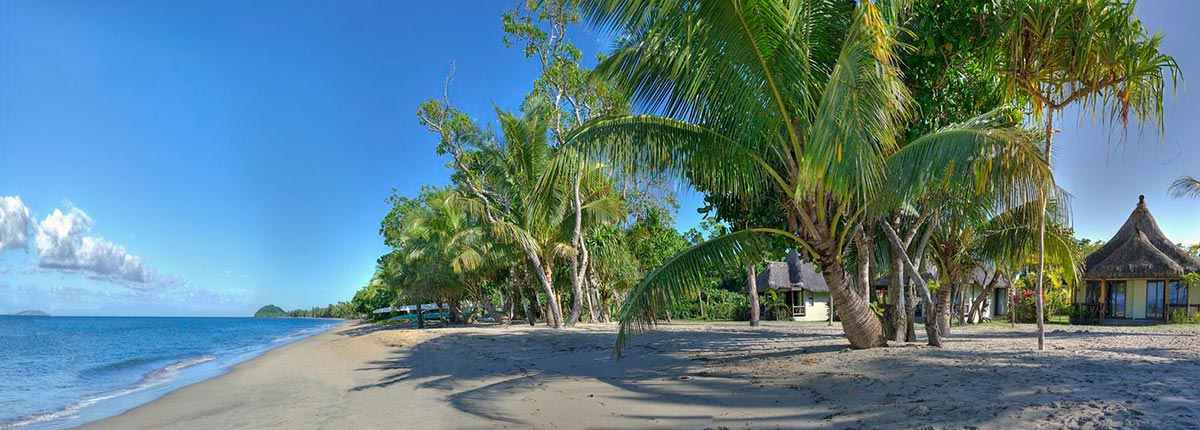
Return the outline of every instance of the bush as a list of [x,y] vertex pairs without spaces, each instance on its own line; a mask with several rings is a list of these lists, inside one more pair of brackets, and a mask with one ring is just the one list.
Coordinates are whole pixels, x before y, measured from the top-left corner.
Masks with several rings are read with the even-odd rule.
[[1171,312],[1169,318],[1169,323],[1174,324],[1184,324],[1189,323],[1189,318],[1186,309],[1176,309]]
[[[708,288],[703,291],[705,319],[710,320],[737,320],[744,321],[749,320],[749,311],[748,296],[739,292],[732,292],[717,288]],[[701,319],[699,301],[695,298],[674,300],[669,306],[672,318],[679,319]]]

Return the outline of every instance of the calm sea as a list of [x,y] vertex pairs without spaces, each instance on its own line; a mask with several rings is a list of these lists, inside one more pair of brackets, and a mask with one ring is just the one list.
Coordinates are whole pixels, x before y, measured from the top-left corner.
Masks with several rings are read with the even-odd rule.
[[337,320],[295,319],[124,317],[0,317],[0,430],[59,429],[113,416],[159,397],[170,391],[226,372],[231,366],[255,357],[269,349],[331,328],[342,322]]

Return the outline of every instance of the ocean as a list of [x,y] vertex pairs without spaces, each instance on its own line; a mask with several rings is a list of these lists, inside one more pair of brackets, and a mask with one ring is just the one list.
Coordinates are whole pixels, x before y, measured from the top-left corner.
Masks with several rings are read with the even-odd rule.
[[0,430],[40,430],[65,428],[113,416],[155,399],[175,389],[225,373],[234,365],[258,356],[267,350],[329,329],[343,321],[336,320],[288,318],[268,319],[239,318],[139,317],[30,317],[0,316]]

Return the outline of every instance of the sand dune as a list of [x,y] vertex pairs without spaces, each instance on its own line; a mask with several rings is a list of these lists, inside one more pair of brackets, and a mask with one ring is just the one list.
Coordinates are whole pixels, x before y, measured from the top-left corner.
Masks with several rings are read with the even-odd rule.
[[188,387],[115,418],[84,426],[89,429],[436,429],[615,429],[674,428],[789,429],[824,428],[1037,429],[1196,428],[1200,422],[1200,329],[1180,326],[1137,328],[1064,327],[1049,334],[1050,351],[1035,352],[1030,327],[983,326],[959,329],[944,350],[913,345],[851,352],[839,329],[818,324],[780,323],[754,328],[739,324],[672,324],[636,339],[620,362],[610,359],[615,327],[606,325],[558,332],[525,326],[434,329],[421,331],[352,325],[278,348],[215,379]]

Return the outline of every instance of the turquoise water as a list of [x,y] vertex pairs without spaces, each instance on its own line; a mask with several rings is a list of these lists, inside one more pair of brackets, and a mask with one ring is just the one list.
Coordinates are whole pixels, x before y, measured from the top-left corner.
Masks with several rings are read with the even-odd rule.
[[0,317],[0,430],[37,430],[65,428],[113,416],[159,397],[170,391],[226,372],[231,366],[257,356],[269,349],[328,329],[342,322],[338,320],[297,319],[122,317]]

